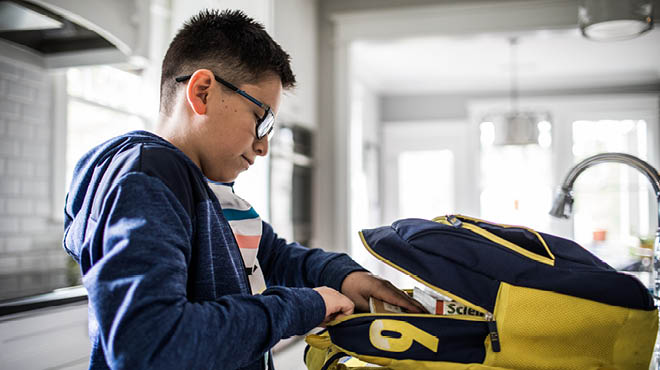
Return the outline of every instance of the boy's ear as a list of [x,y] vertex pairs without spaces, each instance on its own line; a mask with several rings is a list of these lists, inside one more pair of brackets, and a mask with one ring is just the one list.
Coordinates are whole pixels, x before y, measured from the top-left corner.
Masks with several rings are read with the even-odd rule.
[[214,79],[213,73],[206,69],[201,69],[194,72],[188,82],[186,90],[186,98],[189,106],[196,114],[201,115],[206,114],[207,106],[207,99],[210,85]]

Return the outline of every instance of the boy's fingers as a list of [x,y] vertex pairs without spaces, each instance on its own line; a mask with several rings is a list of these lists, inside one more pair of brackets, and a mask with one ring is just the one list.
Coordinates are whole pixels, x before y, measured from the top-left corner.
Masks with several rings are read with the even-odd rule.
[[425,307],[419,302],[411,297],[406,293],[402,291],[400,291],[403,298],[407,305],[403,307],[407,308],[410,312],[423,313],[428,313]]
[[418,302],[411,297],[405,292],[397,288],[392,284],[388,281],[380,279],[383,284],[383,288],[379,290],[383,295],[379,297],[375,297],[384,301],[401,307],[411,313],[427,313],[427,310]]
[[363,311],[368,311],[369,307],[368,298],[372,296],[390,304],[399,306],[411,313],[427,313],[427,310],[418,302],[386,280],[365,271],[358,271],[352,273],[347,276],[342,284],[342,292],[354,301],[357,308]]
[[337,318],[349,315],[354,312],[354,303],[347,297],[332,288],[326,287],[313,288],[320,294],[324,301],[326,308],[325,318],[322,323],[325,324]]
[[353,297],[353,300],[356,308],[357,308],[361,311],[368,311],[369,309],[369,303],[367,298],[363,296],[359,296]]
[[425,307],[415,300],[411,298],[408,298],[409,303],[405,308],[409,311],[407,312],[416,313],[429,313]]
[[409,295],[404,292],[393,287],[393,290],[391,290],[388,298],[383,297],[383,300],[401,307],[412,313],[427,313],[426,309],[418,302],[410,297]]

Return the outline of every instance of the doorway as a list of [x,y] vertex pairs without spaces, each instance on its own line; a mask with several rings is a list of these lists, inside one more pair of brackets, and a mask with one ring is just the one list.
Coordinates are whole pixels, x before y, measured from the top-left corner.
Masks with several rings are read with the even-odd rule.
[[384,126],[383,165],[383,223],[388,224],[398,219],[412,217],[429,219],[437,216],[455,213],[474,214],[474,203],[469,195],[475,184],[471,180],[471,170],[477,162],[477,153],[470,153],[469,126],[467,122],[456,121],[389,123]]

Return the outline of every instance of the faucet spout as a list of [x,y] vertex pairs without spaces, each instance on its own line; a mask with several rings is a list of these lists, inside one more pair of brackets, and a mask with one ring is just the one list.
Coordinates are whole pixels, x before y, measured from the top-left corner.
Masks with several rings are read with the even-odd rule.
[[574,200],[571,191],[566,191],[562,188],[558,193],[554,201],[551,209],[550,214],[555,217],[568,219],[572,213],[572,207]]
[[[572,205],[573,201],[572,190],[575,181],[583,171],[599,163],[620,163],[625,164],[634,168],[641,172],[651,183],[657,199],[660,203],[660,176],[655,168],[646,162],[634,156],[623,153],[601,153],[585,159],[573,167],[566,176],[556,197],[550,215],[557,217],[568,218],[572,211]],[[660,212],[658,220],[660,226]]]

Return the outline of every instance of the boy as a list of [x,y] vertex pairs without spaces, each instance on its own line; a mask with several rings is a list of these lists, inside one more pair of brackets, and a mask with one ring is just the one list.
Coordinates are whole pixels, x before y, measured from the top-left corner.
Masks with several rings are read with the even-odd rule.
[[[280,102],[282,90],[296,84],[286,53],[271,39],[262,26],[238,11],[203,11],[186,23],[171,43],[162,63],[160,114],[156,135],[146,132],[134,132],[112,139],[88,152],[78,163],[66,202],[64,247],[80,265],[89,299],[90,336],[92,343],[90,369],[258,369],[273,368],[267,351],[282,338],[305,333],[340,316],[353,313],[354,305],[361,310],[368,310],[367,298],[372,295],[419,313],[420,307],[390,284],[371,275],[344,254],[328,253],[280,240],[269,225],[251,214],[253,221],[247,229],[232,221],[221,204],[250,208],[235,202],[232,193],[217,188],[220,202],[206,181],[227,185],[268,151],[268,140]],[[269,288],[252,293],[255,277]]]

